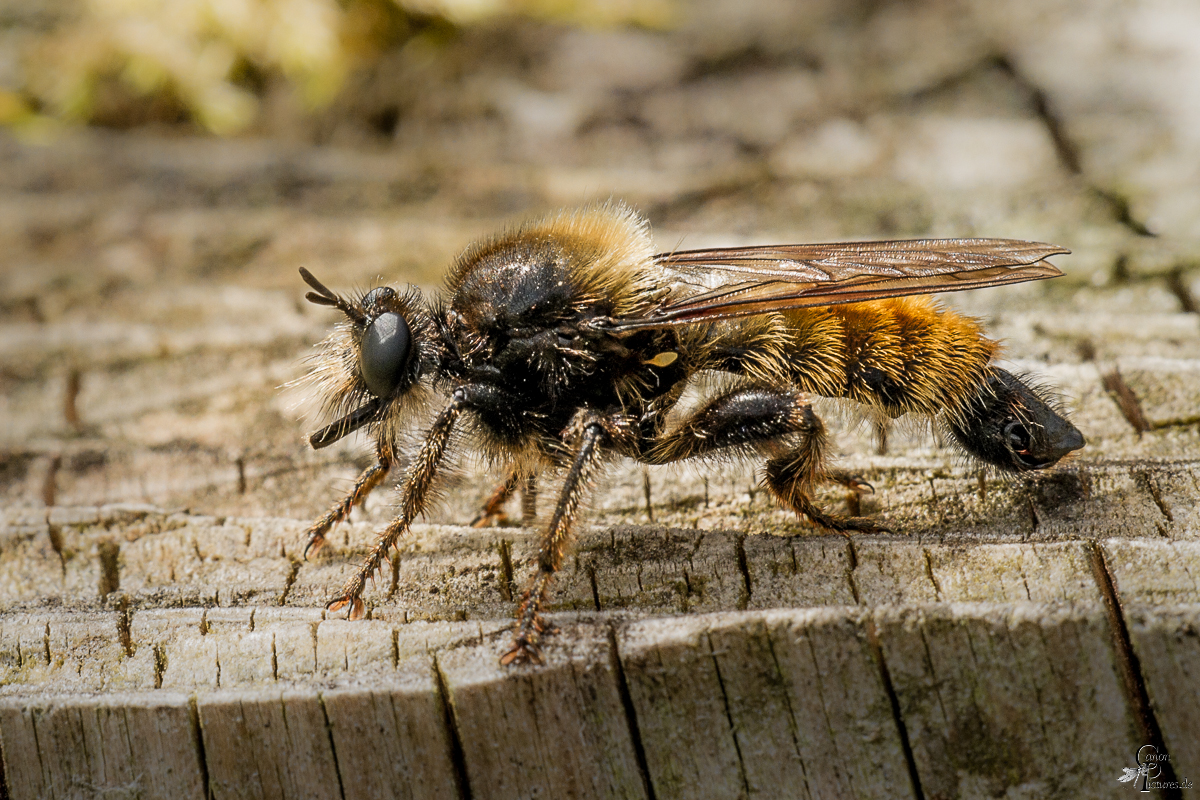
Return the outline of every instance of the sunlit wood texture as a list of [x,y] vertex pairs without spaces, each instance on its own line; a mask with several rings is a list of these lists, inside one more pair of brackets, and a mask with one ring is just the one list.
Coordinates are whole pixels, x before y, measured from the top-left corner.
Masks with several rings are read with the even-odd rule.
[[[520,576],[536,552],[531,532],[422,526],[400,562],[394,591],[385,577],[371,621],[324,619],[319,600],[353,562],[340,554],[297,565],[303,521],[209,517],[112,506],[8,514],[2,564],[7,610],[0,618],[4,684],[0,722],[7,788],[11,797],[72,797],[87,786],[151,797],[281,797],[510,797],[545,792],[564,797],[671,797],[787,796],[896,797],[951,796],[973,787],[1049,782],[1072,796],[1105,796],[1111,789],[1095,780],[1158,734],[1180,775],[1200,767],[1196,735],[1197,610],[1200,543],[1177,536],[1119,536],[1128,519],[1090,520],[1090,535],[1018,542],[918,541],[907,537],[773,536],[628,525],[586,534],[577,564],[558,586],[554,633],[545,667],[506,669],[497,664],[510,639],[502,546]],[[116,545],[119,575],[106,577],[104,547]],[[368,525],[355,525],[350,540],[360,552],[368,543]],[[1114,586],[1123,606],[1117,616],[1106,602]]]
[[[1200,145],[1195,130],[1194,0],[1142,0],[1097,8],[1084,2],[694,3],[680,31],[466,30],[432,63],[422,47],[379,66],[355,98],[295,130],[295,100],[275,97],[261,138],[227,141],[143,131],[69,131],[40,146],[0,133],[0,749],[8,798],[679,798],[1114,797],[1138,747],[1159,746],[1180,779],[1200,780],[1200,299]],[[1056,471],[1025,479],[982,478],[927,431],[892,429],[887,450],[825,408],[839,464],[873,484],[860,512],[885,519],[895,534],[847,538],[820,534],[773,506],[747,464],[650,471],[614,464],[552,595],[546,666],[504,670],[497,664],[535,551],[531,529],[463,527],[502,479],[468,460],[451,471],[442,502],[365,595],[372,618],[352,625],[321,612],[388,519],[395,496],[383,486],[312,562],[302,560],[303,532],[369,463],[369,449],[354,438],[314,454],[303,437],[329,420],[301,422],[284,388],[338,315],[303,302],[302,265],[338,292],[385,282],[433,287],[465,244],[517,218],[612,195],[649,214],[660,249],[915,236],[988,236],[1036,239],[1070,247],[1060,279],[953,295],[948,301],[983,320],[1015,365],[1057,387],[1089,446]],[[40,29],[55,4],[20,0],[2,31]],[[819,501],[841,512],[846,495],[828,488]],[[556,482],[540,481],[543,512]]]

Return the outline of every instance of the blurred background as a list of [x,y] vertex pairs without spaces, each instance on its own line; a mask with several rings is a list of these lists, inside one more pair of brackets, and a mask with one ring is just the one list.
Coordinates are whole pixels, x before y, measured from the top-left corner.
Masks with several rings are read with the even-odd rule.
[[[309,516],[335,498],[366,458],[361,442],[314,454],[303,447],[305,425],[280,386],[303,372],[302,358],[334,320],[302,300],[301,265],[336,289],[408,282],[435,288],[448,262],[472,239],[525,216],[615,196],[648,214],[660,247],[914,236],[996,236],[1045,240],[1072,248],[1062,280],[949,297],[1006,339],[1009,358],[1052,378],[1090,439],[1085,459],[1195,456],[1200,370],[1179,368],[1200,342],[1200,6],[1192,0],[354,0],[5,0],[0,11],[0,487],[7,507],[140,501],[212,512]],[[839,440],[845,459],[898,485],[955,462],[926,437],[881,458],[852,434]],[[905,495],[880,492],[890,515],[904,517]],[[1142,402],[1140,423],[1132,418],[1124,390]]]

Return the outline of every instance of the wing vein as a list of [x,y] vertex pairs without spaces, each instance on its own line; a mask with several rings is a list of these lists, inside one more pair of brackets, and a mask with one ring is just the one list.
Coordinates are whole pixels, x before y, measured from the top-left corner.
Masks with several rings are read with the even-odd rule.
[[626,330],[663,327],[752,315],[782,310],[875,300],[910,295],[974,289],[1056,277],[1063,272],[1043,259],[1070,251],[1052,244],[1008,239],[921,239],[915,240],[782,245],[702,249],[659,254],[654,258],[657,266],[678,274],[683,282],[707,281],[702,291],[666,302],[648,316],[611,320],[610,330]]

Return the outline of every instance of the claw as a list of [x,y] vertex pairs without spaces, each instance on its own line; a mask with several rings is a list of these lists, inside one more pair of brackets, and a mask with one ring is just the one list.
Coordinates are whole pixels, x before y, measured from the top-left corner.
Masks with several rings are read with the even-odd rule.
[[318,535],[311,535],[307,544],[304,550],[304,559],[308,560],[310,556],[316,556],[325,545],[326,541],[325,536],[317,534]]
[[479,513],[470,523],[470,527],[477,528],[499,527],[508,521],[508,515],[502,512],[494,514]]
[[500,658],[500,665],[505,666],[513,664],[544,664],[544,659],[540,649],[537,645],[518,636],[512,648]]
[[329,602],[326,607],[327,611],[334,613],[338,612],[350,605],[350,609],[347,615],[348,621],[356,621],[362,619],[365,613],[365,605],[361,598],[357,597],[342,597]]
[[859,494],[875,492],[873,485],[857,476],[841,470],[834,470],[829,472],[826,476],[827,480],[837,483]]

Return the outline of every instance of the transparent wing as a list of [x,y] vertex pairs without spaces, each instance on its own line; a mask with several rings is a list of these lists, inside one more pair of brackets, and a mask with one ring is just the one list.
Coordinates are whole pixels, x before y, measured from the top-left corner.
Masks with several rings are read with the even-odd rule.
[[1056,245],[1008,239],[923,239],[913,240],[764,246],[694,250],[656,255],[656,264],[678,274],[682,282],[700,285],[698,293],[668,301],[647,317],[613,320],[613,329],[620,330],[678,325],[699,321],[731,318],[788,309],[874,300],[907,295],[966,290],[1055,277],[1063,273],[1043,259],[1070,251]]

